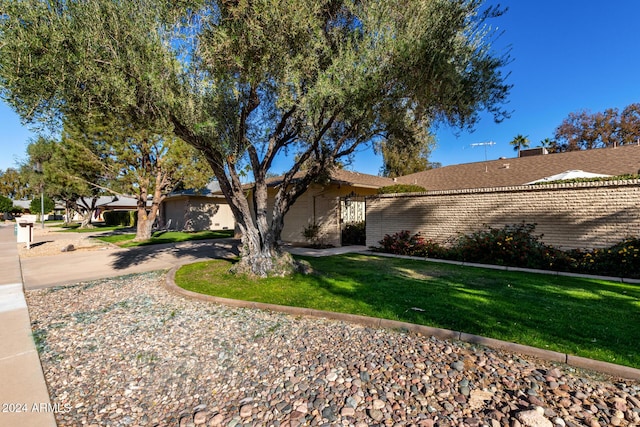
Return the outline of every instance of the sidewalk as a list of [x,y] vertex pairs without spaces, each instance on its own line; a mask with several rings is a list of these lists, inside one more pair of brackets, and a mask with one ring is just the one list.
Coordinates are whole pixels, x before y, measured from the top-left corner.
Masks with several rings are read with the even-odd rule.
[[26,426],[41,427],[56,426],[54,415],[55,408],[50,400],[42,369],[31,331],[30,320],[24,295],[22,278],[13,223],[4,224],[0,223],[0,270],[2,274],[0,278],[0,344],[0,426]]

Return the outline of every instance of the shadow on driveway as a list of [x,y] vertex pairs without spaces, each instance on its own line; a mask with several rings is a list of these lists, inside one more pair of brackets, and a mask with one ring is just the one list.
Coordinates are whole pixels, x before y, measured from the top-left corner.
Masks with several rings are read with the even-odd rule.
[[182,264],[219,258],[227,258],[237,256],[239,252],[238,248],[240,244],[239,239],[211,239],[174,243],[142,246],[127,249],[123,251],[119,251],[110,255],[113,259],[111,263],[112,269],[121,270],[140,265],[147,262],[154,261],[168,261],[172,260],[176,264]]

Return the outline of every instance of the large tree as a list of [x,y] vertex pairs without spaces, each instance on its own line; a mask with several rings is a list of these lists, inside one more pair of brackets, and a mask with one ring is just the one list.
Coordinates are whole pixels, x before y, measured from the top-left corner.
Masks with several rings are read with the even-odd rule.
[[[140,129],[166,120],[174,134],[201,151],[212,168],[242,232],[242,258],[237,268],[258,276],[291,272],[292,262],[278,247],[285,214],[309,184],[339,159],[378,138],[400,138],[410,144],[424,136],[430,124],[442,120],[456,126],[472,127],[480,110],[489,110],[498,121],[506,116],[502,106],[510,90],[500,71],[508,59],[491,50],[489,43],[494,34],[486,21],[501,14],[496,8],[483,9],[482,0],[394,0],[202,1],[184,2],[89,0],[79,2],[32,0],[17,1],[1,0],[4,17],[0,22],[0,82],[3,96],[25,120],[47,120],[60,115],[105,114],[122,117]],[[275,156],[285,151],[297,153],[297,159],[283,178],[272,205],[268,205],[266,178]],[[254,182],[248,198],[240,174],[248,167]],[[300,170],[310,157],[315,160],[311,168]]]
[[602,112],[591,113],[585,110],[570,113],[556,129],[554,138],[559,142],[557,151],[571,151],[598,148],[611,147],[628,144],[634,144],[640,142],[640,102],[626,106],[621,113],[617,108],[609,108]]
[[[211,170],[196,150],[164,129],[145,128],[141,129],[117,119],[103,117],[82,123],[67,123],[62,144],[68,155],[83,156],[85,165],[73,163],[67,165],[71,178],[80,181],[92,189],[121,196],[136,198],[137,208],[137,228],[135,240],[140,241],[148,240],[151,236],[153,225],[159,215],[159,207],[169,193],[179,186],[190,188],[204,188],[212,178]],[[92,171],[96,172],[91,176],[87,176],[85,172]]]
[[97,200],[104,192],[99,188],[95,188],[87,184],[86,179],[94,179],[100,174],[101,162],[94,162],[89,154],[84,150],[77,151],[64,144],[65,138],[60,142],[53,139],[48,139],[41,136],[30,142],[27,148],[28,158],[21,167],[22,173],[35,194],[31,197],[38,200],[41,192],[52,198],[65,204],[67,223],[71,220],[74,211],[83,215],[82,228],[89,228],[92,215],[97,209]]
[[11,199],[20,199],[28,196],[30,191],[25,179],[17,168],[8,168],[2,172],[0,169],[0,194]]
[[383,165],[381,169],[381,175],[388,177],[397,177],[423,171],[437,167],[435,163],[429,161],[429,157],[436,141],[432,135],[425,135],[425,137],[419,140],[410,139],[388,138],[373,145],[376,151],[383,155]]

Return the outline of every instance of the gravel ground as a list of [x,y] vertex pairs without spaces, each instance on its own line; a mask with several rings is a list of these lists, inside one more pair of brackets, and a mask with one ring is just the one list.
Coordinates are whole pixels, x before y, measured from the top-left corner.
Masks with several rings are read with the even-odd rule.
[[79,284],[74,286],[26,292],[34,333],[53,404],[58,404],[57,420],[60,426],[296,426],[300,425],[389,426],[571,426],[640,425],[640,383],[598,377],[566,367],[471,345],[389,330],[377,330],[335,321],[295,317],[266,311],[233,308],[181,298],[163,288],[164,274],[157,272]]
[[99,233],[99,230],[94,233],[82,233],[60,232],[55,229],[34,227],[34,243],[31,244],[31,248],[29,250],[24,243],[18,243],[18,253],[21,258],[32,257],[55,255],[59,255],[64,250],[97,250],[106,249],[113,246],[105,242],[98,240],[91,236]]

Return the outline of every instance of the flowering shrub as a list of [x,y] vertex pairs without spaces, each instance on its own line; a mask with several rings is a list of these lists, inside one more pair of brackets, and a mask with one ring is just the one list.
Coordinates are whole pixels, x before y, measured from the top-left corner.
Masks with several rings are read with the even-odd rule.
[[547,267],[551,257],[556,255],[551,248],[539,241],[542,236],[534,236],[535,224],[523,224],[508,225],[500,229],[489,227],[485,230],[478,231],[467,235],[462,235],[457,238],[450,250],[450,258],[462,261],[533,268]]
[[411,235],[408,230],[386,236],[380,241],[381,251],[395,254],[421,256],[470,262],[559,271],[565,271],[589,274],[631,278],[640,278],[640,238],[629,238],[608,248],[588,250],[577,249],[564,251],[545,244],[541,240],[542,235],[534,236],[535,224],[522,223],[498,228],[488,228],[471,234],[458,236],[449,248],[442,246],[435,242],[425,239],[418,234]]
[[419,233],[412,235],[408,230],[404,230],[391,235],[386,234],[380,242],[381,246],[381,251],[395,254],[404,255],[428,257],[443,257],[446,251],[442,246],[435,242],[423,238]]
[[568,252],[572,259],[570,270],[583,273],[621,277],[634,278],[640,277],[640,239],[636,238],[629,238],[608,248],[600,249],[594,249],[589,251],[579,250],[573,250]]

